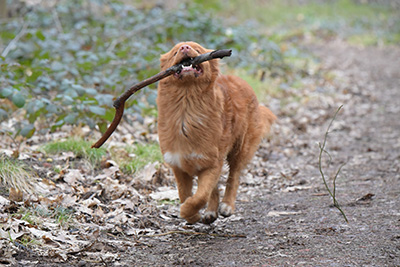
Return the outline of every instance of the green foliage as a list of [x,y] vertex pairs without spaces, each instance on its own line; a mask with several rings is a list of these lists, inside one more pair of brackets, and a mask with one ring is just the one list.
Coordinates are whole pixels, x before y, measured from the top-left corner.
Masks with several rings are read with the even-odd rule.
[[43,151],[50,154],[56,154],[62,152],[73,152],[75,156],[79,158],[83,158],[89,161],[94,165],[98,165],[104,156],[106,156],[106,148],[93,149],[91,148],[92,142],[86,141],[82,139],[73,137],[67,139],[64,141],[56,141],[45,144],[42,148]]
[[16,215],[20,215],[21,219],[33,225],[41,225],[43,218],[48,218],[54,221],[54,222],[63,226],[71,221],[73,216],[73,210],[65,207],[59,206],[49,208],[41,205],[35,205],[28,207],[23,207],[19,209]]
[[[0,44],[4,44],[5,48],[0,59],[0,122],[19,114],[19,118],[8,131],[14,135],[21,135],[28,138],[35,134],[42,134],[56,129],[66,124],[75,125],[86,125],[104,131],[114,115],[113,98],[119,95],[130,85],[153,75],[159,71],[159,56],[170,49],[177,41],[194,40],[209,48],[233,48],[234,56],[226,61],[230,66],[244,68],[253,73],[260,69],[270,72],[279,72],[286,67],[279,46],[264,36],[256,32],[253,24],[225,27],[224,21],[208,12],[200,5],[189,1],[172,10],[155,7],[144,9],[137,8],[114,1],[73,1],[61,0],[53,7],[37,4],[22,18],[0,23]],[[143,110],[150,114],[149,109],[155,109],[155,84],[146,89],[141,90],[133,101],[127,101],[127,112],[142,115]]]

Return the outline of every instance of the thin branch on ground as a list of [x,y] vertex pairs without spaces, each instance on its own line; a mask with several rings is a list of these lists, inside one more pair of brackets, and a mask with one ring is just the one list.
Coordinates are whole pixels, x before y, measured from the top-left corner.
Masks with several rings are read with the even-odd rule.
[[229,235],[231,234],[221,234],[207,233],[201,232],[183,231],[169,231],[169,232],[157,234],[149,235],[143,235],[143,237],[157,237],[175,234],[188,235],[206,235],[216,237],[220,237],[239,238],[246,238],[246,236],[245,235],[235,234]]
[[336,181],[339,174],[342,168],[346,163],[342,164],[337,171],[334,177],[333,178],[333,193],[330,189],[326,181],[325,175],[322,168],[322,154],[325,153],[329,156],[329,160],[328,164],[330,164],[332,159],[330,154],[325,149],[326,143],[330,128],[338,113],[341,109],[343,106],[342,104],[337,110],[334,115],[330,123],[329,124],[324,137],[323,143],[318,143],[320,151],[318,161],[319,171],[326,189],[333,200],[333,204],[340,212],[344,218],[347,224],[348,220],[344,212],[338,202],[336,198]]

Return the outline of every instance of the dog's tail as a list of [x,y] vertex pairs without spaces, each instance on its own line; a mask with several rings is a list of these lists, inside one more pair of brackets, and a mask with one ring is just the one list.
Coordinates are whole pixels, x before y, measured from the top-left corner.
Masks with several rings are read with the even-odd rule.
[[263,131],[263,136],[266,136],[270,131],[271,126],[273,123],[277,118],[272,112],[271,110],[266,107],[260,105],[259,108],[260,116],[261,120],[260,121],[262,125]]

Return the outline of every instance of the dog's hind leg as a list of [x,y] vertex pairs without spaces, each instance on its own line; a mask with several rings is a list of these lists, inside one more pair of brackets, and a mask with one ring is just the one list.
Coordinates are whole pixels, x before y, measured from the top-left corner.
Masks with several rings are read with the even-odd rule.
[[259,106],[257,112],[253,113],[253,118],[250,117],[247,131],[243,139],[237,143],[229,154],[227,158],[230,169],[228,178],[224,197],[219,207],[219,213],[226,217],[233,214],[235,207],[235,203],[238,187],[240,182],[239,179],[241,172],[246,166],[253,156],[258,147],[261,140],[269,131],[271,124],[276,118],[271,111],[264,107]]

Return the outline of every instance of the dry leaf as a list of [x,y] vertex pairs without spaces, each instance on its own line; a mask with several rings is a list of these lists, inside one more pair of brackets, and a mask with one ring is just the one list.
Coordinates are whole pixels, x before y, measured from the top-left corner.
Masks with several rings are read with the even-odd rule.
[[[179,199],[179,197],[178,190],[174,189],[168,189],[163,191],[151,193],[150,196],[152,199],[157,200],[175,200]],[[161,189],[163,188],[159,188],[159,190]]]
[[70,185],[74,185],[78,182],[76,181],[82,181],[83,179],[83,177],[80,171],[81,170],[74,169],[70,169],[67,174],[66,173],[64,177],[63,176],[63,180],[68,184]]
[[9,199],[12,201],[17,202],[21,202],[23,199],[23,195],[22,191],[18,190],[20,189],[14,188],[10,188],[9,191]]

